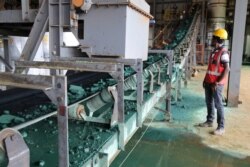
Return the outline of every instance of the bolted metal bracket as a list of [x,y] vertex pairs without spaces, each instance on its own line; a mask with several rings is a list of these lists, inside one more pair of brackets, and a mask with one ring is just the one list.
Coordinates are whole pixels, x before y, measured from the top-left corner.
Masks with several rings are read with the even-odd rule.
[[112,125],[110,126],[113,126],[117,124],[118,122],[118,113],[119,115],[118,108],[118,94],[116,86],[111,86],[113,87],[108,87],[108,90],[111,94],[113,96],[114,102],[113,112],[110,124]]
[[[30,152],[28,147],[24,141],[21,134],[17,131],[8,127],[0,132],[0,140],[2,148],[6,151],[9,163],[8,162],[8,167],[29,167],[30,165]],[[5,147],[2,146],[4,145]]]
[[[52,102],[53,103],[57,105],[63,101],[68,99],[64,99],[66,98],[64,97],[67,90],[67,85],[65,85],[67,81],[67,77],[63,76],[53,76],[53,78],[52,82],[53,88],[48,90],[45,90],[44,92],[49,98]],[[65,88],[66,90],[64,90]]]

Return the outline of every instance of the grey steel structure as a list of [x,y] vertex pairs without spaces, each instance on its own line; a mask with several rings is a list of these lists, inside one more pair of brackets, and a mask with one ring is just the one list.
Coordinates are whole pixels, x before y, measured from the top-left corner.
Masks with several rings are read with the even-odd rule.
[[[12,23],[29,22],[34,22],[33,27],[30,32],[29,38],[23,50],[19,61],[15,63],[15,68],[42,68],[51,69],[52,76],[38,76],[3,73],[0,74],[1,80],[1,85],[11,86],[43,90],[45,94],[47,94],[51,101],[58,106],[57,116],[58,120],[59,136],[58,135],[59,151],[59,159],[58,163],[60,167],[65,166],[69,166],[68,131],[68,113],[67,80],[66,76],[58,76],[62,74],[61,70],[91,71],[104,72],[110,73],[117,81],[117,88],[113,88],[111,91],[116,102],[113,115],[116,120],[112,120],[112,122],[117,122],[119,129],[119,148],[124,149],[125,142],[124,131],[124,64],[132,66],[137,73],[137,98],[138,116],[137,120],[138,126],[142,126],[142,115],[140,110],[143,98],[142,65],[142,60],[138,59],[132,60],[116,58],[117,59],[95,59],[83,58],[83,60],[72,57],[81,55],[81,53],[78,55],[66,55],[71,58],[69,63],[67,59],[61,60],[60,57],[64,57],[63,52],[64,49],[70,50],[73,48],[65,48],[63,45],[63,39],[62,34],[65,30],[74,32],[74,30],[79,27],[75,27],[70,23],[78,20],[72,20],[71,15],[74,8],[73,8],[70,0],[59,0],[41,1],[40,7],[37,15],[35,16],[34,12],[29,9],[29,2],[25,0],[22,0],[22,10],[8,11],[0,11],[4,14],[0,16],[7,16],[16,12],[16,14],[14,15],[23,16],[19,18],[15,17],[8,20],[1,19],[4,23],[8,22]],[[51,59],[57,59],[56,61],[46,62],[38,62],[32,61],[44,35],[49,26],[50,38],[50,49]],[[2,60],[9,69],[13,68],[4,60]],[[127,6],[130,4],[118,4],[117,5]],[[35,121],[25,124],[27,126],[35,122]],[[17,166],[13,165],[9,160],[9,166]],[[28,161],[22,166],[27,166]],[[36,121],[38,121],[47,117],[44,117]],[[91,121],[95,121],[95,119],[90,119]],[[22,128],[23,126],[15,128]],[[8,135],[6,140],[9,138]],[[145,60],[146,55],[144,55]]]
[[[118,56],[115,58],[92,57],[91,47],[81,46],[77,48],[88,53],[89,57],[74,57],[84,55],[75,48],[69,48],[64,46],[62,34],[66,31],[71,31],[76,35],[79,30],[76,25],[77,19],[76,12],[70,0],[46,0],[40,1],[40,7],[36,16],[35,13],[38,10],[30,9],[26,0],[22,0],[22,10],[8,11],[0,11],[6,16],[14,12],[20,17],[11,18],[7,21],[3,17],[0,22],[21,23],[34,22],[33,27],[30,32],[29,38],[23,50],[19,61],[15,61],[15,68],[21,68],[22,70],[13,74],[8,72],[0,73],[0,85],[13,86],[17,87],[43,90],[53,103],[57,105],[57,111],[14,128],[18,130],[53,115],[57,114],[59,134],[58,136],[59,152],[58,166],[63,167],[69,167],[68,124],[69,110],[79,104],[79,102],[68,107],[67,96],[67,77],[64,75],[63,70],[85,71],[108,72],[117,82],[117,86],[109,89],[115,101],[112,118],[110,122],[96,118],[83,116],[85,121],[89,121],[103,123],[109,123],[112,125],[118,125],[119,132],[118,137],[118,149],[123,150],[126,142],[137,129],[142,126],[142,123],[151,107],[163,96],[167,93],[166,104],[166,116],[170,118],[171,104],[171,89],[172,69],[176,64],[173,62],[179,62],[178,70],[182,71],[184,69],[186,74],[185,83],[187,83],[189,74],[193,65],[195,40],[197,36],[199,23],[197,14],[186,36],[180,45],[173,51],[148,51],[151,53],[159,53],[166,54],[166,61],[168,64],[168,73],[166,74],[170,79],[167,85],[162,85],[161,90],[153,95],[154,101],[143,106],[143,66],[142,59],[146,60],[147,55],[142,55],[142,58],[138,57],[134,59],[129,58],[125,55]],[[124,65],[130,65],[136,72],[137,84],[137,115],[135,120],[131,119],[133,125],[136,122],[131,129],[127,128],[129,123],[124,121]],[[33,60],[38,47],[47,28],[49,28],[50,38],[50,48],[51,62],[38,62]],[[115,6],[116,8],[120,6],[135,10],[136,14],[142,15],[149,19],[151,16],[146,12],[139,9],[137,5],[131,4],[125,0],[118,4],[114,1],[110,4],[104,4],[99,1],[92,5],[103,6],[108,5]],[[41,76],[22,74],[16,73],[21,72],[28,68],[39,68],[51,70],[51,76]],[[103,152],[97,153],[93,159],[100,157],[99,165],[108,166],[110,159],[103,148]],[[181,99],[180,91],[182,75],[179,75],[176,87],[176,100]],[[24,143],[22,142],[16,146],[22,150],[26,150],[26,160],[28,153]],[[112,138],[109,145],[103,147],[108,149],[112,145],[116,144],[116,139]],[[155,82],[152,75],[151,92],[153,94],[153,83],[156,82],[160,83],[159,78]],[[92,166],[93,162],[89,161],[84,166]],[[71,55],[65,55],[65,50],[72,53]],[[17,165],[9,163],[9,167],[14,167]],[[177,54],[180,60],[174,60]],[[22,166],[27,166],[29,160]],[[89,11],[85,11],[86,17]],[[16,154],[21,155],[21,151]],[[160,73],[160,64],[158,67]],[[110,55],[115,56],[112,52]],[[8,140],[11,136],[6,137]],[[115,156],[114,152],[111,156]]]
[[241,0],[239,1],[235,1],[236,5],[235,9],[234,22],[233,38],[232,43],[231,63],[230,68],[230,72],[228,90],[228,106],[231,107],[238,107],[239,102],[240,74],[242,62],[243,53],[244,39],[245,30],[246,18],[247,14],[248,0]]

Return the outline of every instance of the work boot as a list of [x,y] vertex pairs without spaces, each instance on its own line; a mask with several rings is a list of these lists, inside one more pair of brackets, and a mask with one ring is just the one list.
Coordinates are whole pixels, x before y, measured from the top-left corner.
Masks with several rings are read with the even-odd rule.
[[199,127],[213,127],[213,123],[211,122],[207,122],[206,120],[206,122],[198,124]]
[[225,129],[223,128],[218,128],[214,131],[214,135],[223,135],[225,133]]

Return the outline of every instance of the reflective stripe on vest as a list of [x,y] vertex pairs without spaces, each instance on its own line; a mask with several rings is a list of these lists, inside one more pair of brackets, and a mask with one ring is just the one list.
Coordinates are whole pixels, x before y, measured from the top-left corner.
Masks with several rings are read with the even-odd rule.
[[221,73],[218,72],[218,69],[217,72],[213,71],[207,71],[207,75],[208,74],[216,76],[221,76]]
[[[222,48],[219,49],[221,50],[214,52],[213,51],[214,56],[213,58],[213,55],[210,55],[208,68],[204,80],[207,83],[213,83],[218,82],[218,80],[222,74],[225,69],[225,68],[221,63],[221,57],[223,54],[223,53],[227,52],[226,49]],[[223,78],[220,82],[220,84],[225,84],[225,78]]]
[[220,55],[217,57],[216,67],[214,71],[207,71],[207,75],[208,74],[216,76],[221,76],[222,74],[223,73],[219,73],[219,69],[221,57],[224,52],[226,52],[226,49],[224,48],[222,48],[219,52]]

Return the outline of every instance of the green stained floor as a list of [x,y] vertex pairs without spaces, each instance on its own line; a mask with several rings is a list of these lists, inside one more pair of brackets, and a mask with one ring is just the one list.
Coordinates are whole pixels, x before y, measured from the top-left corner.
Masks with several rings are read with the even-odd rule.
[[[128,144],[127,151],[120,154],[112,164],[111,167],[120,167],[118,166],[127,167],[250,167],[250,158],[242,159],[235,158],[224,153],[207,147],[201,143],[201,139],[197,136],[179,129],[171,128],[154,128],[150,127],[147,131],[142,140],[132,152],[124,162],[124,158],[127,156],[129,151],[132,151],[128,147],[133,146]],[[138,140],[134,138],[131,143],[135,142],[134,140]]]
[[[183,100],[172,106],[172,122],[168,123],[162,122],[163,116],[162,112],[159,111],[164,108],[163,100],[158,103],[151,113],[144,125],[133,137],[126,146],[126,151],[120,153],[116,159],[112,162],[111,167],[250,167],[250,157],[238,158],[238,155],[233,156],[226,152],[221,151],[215,148],[209,147],[203,143],[201,137],[197,135],[198,128],[194,125],[199,122],[203,121],[206,113],[204,112],[205,108],[204,96],[202,91],[194,91],[195,87],[201,86],[195,83],[187,89],[182,89]],[[237,154],[241,155],[243,154],[239,153]]]

